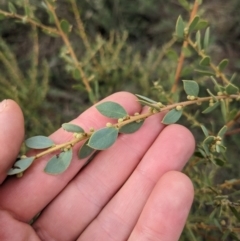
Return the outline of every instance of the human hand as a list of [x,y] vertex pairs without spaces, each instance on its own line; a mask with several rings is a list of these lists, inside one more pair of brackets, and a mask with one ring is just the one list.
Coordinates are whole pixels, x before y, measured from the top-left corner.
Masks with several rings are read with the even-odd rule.
[[[161,122],[162,113],[149,117],[136,133],[128,135],[120,135],[116,143],[110,148],[97,154],[88,166],[79,172],[86,161],[78,159],[76,152],[69,168],[62,175],[50,175],[42,172],[50,157],[38,158],[20,179],[13,177],[6,179],[0,187],[0,241],[37,240],[56,241],[81,240],[87,241],[100,240],[138,240],[150,240],[173,241],[178,240],[183,228],[193,200],[193,187],[190,179],[180,172],[194,151],[194,140],[191,133],[184,127],[176,124],[165,127]],[[8,100],[0,103],[0,183],[5,179],[7,171],[11,166],[18,153],[24,134],[23,119],[21,111],[15,102]],[[108,120],[99,113],[95,107],[91,107],[72,122],[87,130],[91,127],[97,129],[103,127]],[[104,100],[114,101],[120,104],[130,113],[141,112],[141,107],[132,94],[121,92],[110,96]],[[61,129],[49,136],[57,144],[71,139],[71,134]],[[28,223],[41,210],[40,216],[31,227]]]

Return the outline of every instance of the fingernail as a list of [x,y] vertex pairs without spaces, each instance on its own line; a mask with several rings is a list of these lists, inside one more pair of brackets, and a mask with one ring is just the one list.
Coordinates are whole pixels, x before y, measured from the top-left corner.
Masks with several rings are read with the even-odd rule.
[[1,112],[6,108],[7,104],[7,100],[6,99],[0,102],[0,112]]

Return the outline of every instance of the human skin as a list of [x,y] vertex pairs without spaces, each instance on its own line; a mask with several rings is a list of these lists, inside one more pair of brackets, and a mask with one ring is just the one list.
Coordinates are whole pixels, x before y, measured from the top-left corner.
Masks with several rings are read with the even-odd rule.
[[[81,170],[86,160],[79,160],[75,151],[70,167],[61,175],[50,175],[42,172],[50,156],[37,159],[21,178],[12,177],[6,178],[7,171],[13,163],[18,153],[24,137],[24,119],[20,108],[13,100],[6,100],[0,103],[0,184],[0,241],[33,241],[37,240],[56,241],[80,240],[89,241],[100,240],[109,241],[135,240],[140,241],[146,240],[177,241],[185,224],[192,202],[194,193],[192,184],[188,177],[180,172],[194,151],[195,145],[194,139],[190,131],[183,126],[175,124],[167,126],[161,124],[162,113],[149,117],[138,131],[133,134],[119,136],[115,144],[108,149],[97,154],[91,162]],[[71,122],[77,124],[87,131],[92,127],[99,129],[111,120],[99,114],[94,105]],[[126,92],[119,92],[108,97],[102,101],[114,101],[120,104],[131,114],[143,111],[135,96]],[[68,141],[72,138],[72,134],[60,129],[53,133],[50,137],[56,144]],[[27,223],[39,212],[42,213],[32,226]],[[74,149],[80,148],[78,144]]]

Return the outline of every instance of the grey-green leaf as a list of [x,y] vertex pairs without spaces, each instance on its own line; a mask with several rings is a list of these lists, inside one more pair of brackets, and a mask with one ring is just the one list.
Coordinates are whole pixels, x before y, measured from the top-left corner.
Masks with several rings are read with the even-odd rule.
[[230,84],[227,85],[225,89],[227,93],[227,94],[232,95],[240,93],[239,92],[239,88],[236,86],[230,83]]
[[17,12],[17,11],[14,5],[10,2],[8,2],[8,6],[9,12],[13,13],[11,14],[16,14]]
[[106,127],[104,128],[99,130],[93,133],[89,140],[88,145],[89,146],[94,149],[99,150],[103,150],[108,148],[113,145],[117,138],[118,134],[118,129],[114,127]]
[[88,141],[86,141],[79,150],[78,153],[78,155],[79,159],[83,159],[87,157],[92,154],[92,153],[96,150],[92,148],[87,145],[88,143]]
[[195,27],[194,30],[200,30],[206,28],[208,26],[208,22],[204,20],[200,20]]
[[211,62],[211,58],[208,56],[204,56],[206,57],[202,58],[199,64],[201,66],[209,66]]
[[139,102],[140,103],[145,106],[148,106],[154,108],[152,109],[160,110],[160,107],[155,104],[150,103],[143,100],[138,100]]
[[183,80],[183,83],[184,89],[187,95],[193,96],[197,97],[199,93],[199,86],[197,82],[196,81],[188,80]]
[[205,114],[209,113],[215,109],[219,106],[219,102],[216,102],[212,105],[214,106],[210,106],[201,113]]
[[204,125],[200,125],[203,132],[206,138],[207,136],[208,138],[209,134],[207,129]]
[[189,28],[188,32],[191,33],[194,29],[199,21],[200,17],[199,19],[199,16],[195,16],[191,23],[190,24],[188,30]]
[[216,74],[214,72],[208,71],[207,70],[195,69],[194,71],[198,73],[203,75],[204,76],[215,76]]
[[206,53],[207,50],[209,45],[210,39],[210,28],[208,27],[205,32],[204,39],[204,49]]
[[137,94],[135,95],[137,96],[139,100],[143,100],[150,103],[154,104],[158,103],[157,102],[147,97]]
[[25,142],[26,146],[30,148],[37,149],[43,149],[48,148],[54,145],[54,142],[49,138],[45,136],[33,136],[35,137],[28,138]]
[[53,156],[49,161],[46,166],[44,170],[46,173],[53,174],[59,174],[64,172],[69,166],[72,159],[72,155],[73,155],[72,149],[70,149],[70,150],[62,152],[58,155]]
[[135,132],[140,129],[144,122],[145,121],[140,121],[142,122],[133,122],[123,126],[120,128],[119,132],[125,134],[130,134]]
[[68,34],[71,30],[71,26],[67,20],[63,19],[62,21],[61,19],[60,26],[62,31],[66,34]]
[[181,6],[187,10],[188,11],[192,10],[191,9],[189,2],[186,0],[178,0],[178,1],[181,5]]
[[169,49],[166,54],[166,55],[170,60],[177,61],[178,57],[179,57],[176,51],[171,49]]
[[183,39],[184,37],[184,30],[185,26],[183,20],[181,16],[179,16],[177,20],[176,27],[176,35],[179,39]]
[[218,100],[214,94],[208,89],[207,88],[207,92],[208,92],[210,96],[212,96],[213,99],[217,102],[218,102]]
[[28,158],[21,159],[14,163],[14,167],[9,170],[7,174],[10,175],[14,175],[20,173],[24,171],[28,168],[30,167],[33,162],[35,158],[33,157],[26,157]]
[[74,124],[68,123],[64,123],[63,125],[62,123],[62,128],[67,131],[69,132],[80,133],[84,133],[83,127],[82,129],[80,126]]
[[224,59],[219,63],[218,68],[221,72],[222,71],[226,68],[229,62],[229,60],[228,59]]
[[213,136],[208,136],[204,139],[203,144],[209,145],[213,143],[215,139],[215,137]]
[[175,123],[179,120],[182,115],[182,110],[179,110],[173,109],[167,113],[164,117],[162,121],[163,124],[171,124]]
[[198,50],[201,50],[202,49],[201,44],[201,33],[199,30],[196,34],[196,39]]
[[217,135],[218,136],[222,138],[223,138],[228,128],[225,124],[220,130]]
[[220,144],[221,145],[216,145],[216,151],[219,153],[225,153],[227,148],[224,146]]
[[225,165],[226,162],[223,160],[219,158],[215,158],[214,161],[216,165],[221,166],[221,167]]
[[108,102],[104,102],[96,106],[97,110],[103,115],[110,118],[117,118],[115,119],[121,118],[126,116],[127,114],[126,110],[119,104],[115,102],[107,101]]

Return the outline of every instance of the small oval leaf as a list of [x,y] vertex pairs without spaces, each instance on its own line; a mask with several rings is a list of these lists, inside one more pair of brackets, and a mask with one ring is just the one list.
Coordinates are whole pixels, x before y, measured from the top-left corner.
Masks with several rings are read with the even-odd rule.
[[218,136],[222,138],[223,138],[228,128],[225,124],[220,130],[217,135]]
[[172,124],[177,122],[180,118],[182,114],[182,110],[179,110],[173,109],[167,113],[164,117],[162,121],[162,123],[167,125],[168,124]]
[[68,34],[71,30],[71,26],[67,20],[63,19],[62,19],[60,23],[61,30],[66,34]]
[[14,163],[14,166],[9,170],[7,174],[10,175],[14,175],[20,173],[24,171],[28,168],[30,167],[33,162],[35,158],[33,157],[29,157],[27,158],[21,159]]
[[214,160],[215,164],[221,167],[225,165],[226,162],[223,160],[219,158],[215,158]]
[[92,154],[92,153],[96,150],[92,148],[87,145],[89,143],[86,141],[79,150],[78,153],[78,155],[79,159],[83,159],[87,157]]
[[169,49],[166,54],[166,55],[170,60],[177,61],[179,56],[178,55],[176,51],[171,49]]
[[187,95],[193,96],[197,97],[199,93],[199,86],[197,82],[196,81],[188,80],[183,80],[184,89]]
[[133,122],[125,125],[120,128],[119,132],[123,134],[130,134],[135,132],[139,129],[140,129],[144,122],[145,121],[140,121],[142,122]]
[[127,114],[126,110],[119,104],[114,102],[108,101],[106,102],[104,102],[96,106],[97,110],[103,115],[110,118],[117,118],[115,119],[121,118],[126,116]]
[[113,145],[117,138],[118,134],[118,129],[114,127],[108,127],[101,129],[93,133],[89,140],[88,145],[89,146],[94,149],[99,150],[103,150]]
[[44,170],[46,173],[53,174],[59,174],[65,171],[69,166],[72,159],[72,155],[73,155],[72,149],[70,149],[70,150],[62,152],[58,155],[53,156],[49,161],[46,166]]
[[206,57],[202,58],[199,64],[201,66],[209,66],[211,62],[211,58],[208,56],[204,56]]
[[62,128],[67,131],[69,132],[80,133],[84,133],[83,127],[82,129],[80,126],[74,124],[68,123],[64,123],[63,125],[62,123]]
[[239,88],[236,86],[230,83],[230,84],[227,85],[225,89],[228,95],[232,95],[240,93],[239,92]]
[[44,149],[50,147],[54,145],[54,143],[50,138],[43,136],[37,136],[29,138],[25,141],[26,146],[30,148],[37,149]]
[[137,96],[139,100],[143,100],[150,103],[154,104],[158,103],[157,102],[147,97],[137,94],[135,95]]
[[188,12],[191,11],[191,7],[187,0],[178,0],[178,1],[181,5],[181,6],[187,10]]
[[201,50],[202,49],[201,44],[201,33],[199,30],[196,34],[196,39],[198,50]]
[[217,75],[213,72],[199,69],[195,69],[194,71],[204,76],[214,76]]
[[204,37],[204,49],[206,53],[207,50],[209,45],[210,39],[210,29],[209,26],[206,30]]
[[229,62],[229,60],[228,59],[224,59],[219,63],[218,68],[221,72],[222,71],[226,68]]
[[183,39],[184,37],[184,30],[185,26],[183,20],[181,16],[179,16],[177,20],[176,27],[176,35],[179,39]]
[[203,20],[199,20],[199,21],[195,27],[194,30],[200,30],[206,28],[209,24],[207,21]]
[[12,4],[14,3],[8,2],[8,8],[10,13],[15,14],[17,13],[17,11],[14,5]]
[[200,125],[201,128],[206,138],[207,136],[208,138],[209,134],[207,129],[204,125]]
[[189,29],[189,33],[191,33],[194,29],[199,21],[200,17],[199,19],[199,16],[195,16],[191,23],[190,22]]
[[213,136],[209,136],[205,138],[203,142],[204,144],[209,145],[213,143],[215,141],[215,137]]
[[205,114],[209,113],[215,109],[219,106],[219,102],[216,102],[212,105],[214,106],[210,106],[201,113]]

